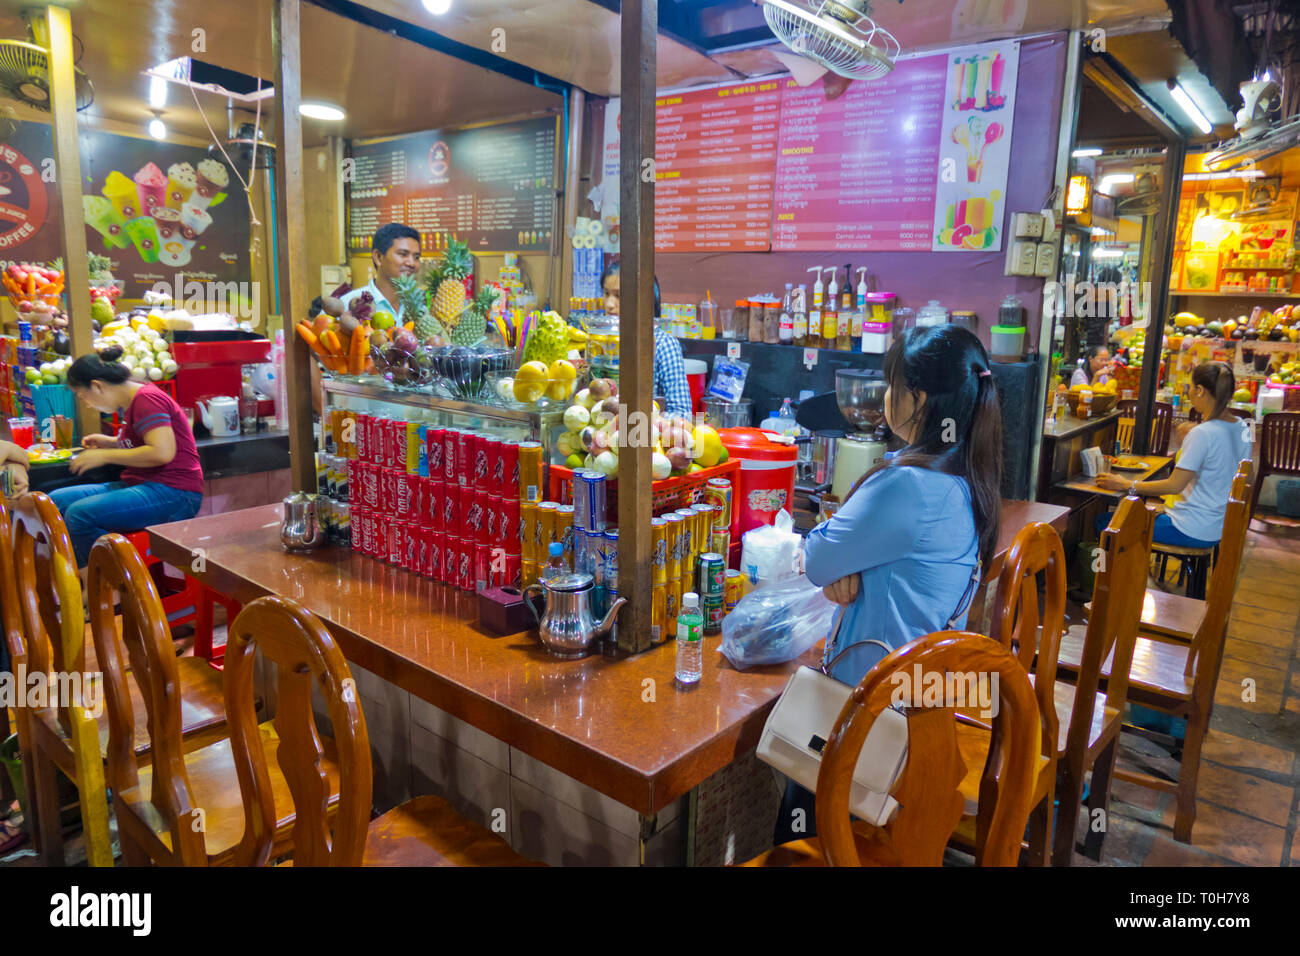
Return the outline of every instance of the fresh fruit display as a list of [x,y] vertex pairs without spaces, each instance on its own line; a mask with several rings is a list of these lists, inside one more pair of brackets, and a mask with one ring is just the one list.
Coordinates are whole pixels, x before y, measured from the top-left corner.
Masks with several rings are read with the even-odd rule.
[[1292,362],[1286,362],[1279,369],[1268,377],[1268,383],[1275,386],[1300,384],[1300,363]]
[[[610,477],[617,477],[618,468],[620,425],[620,405],[617,395],[617,383],[611,379],[597,378],[575,395],[575,401],[564,413],[565,430],[555,440],[554,453],[568,467],[594,469]],[[657,480],[691,473],[721,464],[728,460],[728,453],[717,431],[707,424],[694,424],[685,417],[661,415],[658,405],[653,404],[649,434],[645,436],[652,446],[652,477]],[[638,437],[633,425],[632,439]]]
[[25,377],[28,385],[49,385],[66,384],[67,369],[72,365],[72,358],[66,357],[54,361],[42,363],[39,367],[26,367],[25,372]]
[[454,333],[468,305],[468,297],[473,267],[473,258],[467,243],[452,240],[432,271],[426,277],[427,286],[432,296],[431,312],[433,316],[450,334]]
[[512,357],[510,350],[482,345],[472,347],[456,346],[426,350],[432,359],[432,368],[444,387],[456,398],[463,401],[479,401],[490,398],[491,373],[505,372],[510,368]]
[[439,340],[446,338],[446,329],[429,311],[428,305],[429,293],[416,276],[399,276],[394,282],[399,298],[404,316],[413,323],[412,332],[419,344],[432,345],[440,344]]
[[359,375],[369,370],[373,354],[388,345],[389,337],[386,330],[374,327],[373,321],[387,314],[374,310],[373,294],[363,291],[346,306],[340,297],[350,290],[345,284],[314,303],[308,317],[297,324],[296,331],[328,369],[340,374]]
[[450,331],[449,338],[454,344],[466,346],[477,344],[484,339],[487,328],[488,315],[497,296],[497,291],[490,287],[484,287],[473,298],[466,309],[460,316],[457,325]]
[[131,369],[131,378],[136,381],[159,381],[174,378],[179,366],[171,355],[169,342],[158,327],[162,320],[155,312],[147,316],[137,316],[105,326],[102,336],[95,339],[93,346],[97,351],[115,344],[124,350],[119,362]]
[[524,344],[523,361],[539,361],[548,366],[552,363],[568,356],[571,338],[569,325],[563,318],[553,311],[549,311],[541,315],[536,325],[529,330]]
[[27,263],[15,263],[8,266],[0,275],[0,279],[16,311],[23,313],[51,314],[57,310],[64,288],[64,275],[62,271],[49,267]]

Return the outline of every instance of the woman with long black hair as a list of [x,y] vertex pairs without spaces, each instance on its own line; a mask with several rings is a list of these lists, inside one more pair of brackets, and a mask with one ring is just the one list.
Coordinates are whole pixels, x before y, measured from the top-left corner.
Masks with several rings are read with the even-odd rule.
[[[892,650],[937,630],[965,628],[968,605],[996,546],[1001,501],[1002,429],[999,402],[987,352],[974,334],[961,327],[950,325],[912,329],[892,345],[884,360],[886,421],[906,446],[867,473],[833,517],[810,531],[804,547],[807,577],[840,606],[822,659],[832,677],[852,686]],[[791,781],[777,822],[776,843],[809,836],[813,828],[813,794]],[[802,832],[793,825],[801,809]]]

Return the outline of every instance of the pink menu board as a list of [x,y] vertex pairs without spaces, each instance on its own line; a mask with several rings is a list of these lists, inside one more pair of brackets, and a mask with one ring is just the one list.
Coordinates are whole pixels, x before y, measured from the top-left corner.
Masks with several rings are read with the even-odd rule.
[[936,55],[902,61],[881,81],[852,83],[841,96],[828,102],[821,82],[801,88],[792,79],[782,81],[772,237],[773,251],[888,250],[931,250],[946,77],[946,56]]
[[770,247],[773,200],[773,187],[783,82],[774,80],[665,95],[656,100],[655,197],[655,247],[657,252],[683,252],[716,250],[767,251]]

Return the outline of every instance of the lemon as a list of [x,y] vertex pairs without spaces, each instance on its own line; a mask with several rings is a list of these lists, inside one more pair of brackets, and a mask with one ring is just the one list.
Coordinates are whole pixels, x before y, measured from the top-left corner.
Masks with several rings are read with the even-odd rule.
[[703,468],[708,468],[717,465],[721,459],[723,448],[721,440],[716,430],[710,426],[701,424],[696,426],[693,433],[694,447],[697,453],[694,461]]
[[573,364],[563,358],[551,363],[546,372],[548,383],[546,390],[547,397],[554,401],[564,401],[573,395],[576,383],[577,371]]
[[546,389],[548,373],[547,366],[539,361],[529,361],[520,366],[516,373],[512,389],[514,398],[521,403],[531,403],[540,398]]

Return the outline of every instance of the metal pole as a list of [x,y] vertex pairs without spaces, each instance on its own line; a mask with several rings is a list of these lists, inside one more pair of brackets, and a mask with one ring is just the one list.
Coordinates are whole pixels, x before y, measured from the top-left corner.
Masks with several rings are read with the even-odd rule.
[[[619,593],[629,601],[622,611],[618,629],[618,648],[631,653],[647,649],[651,642],[651,450],[649,441],[653,374],[653,327],[654,223],[653,214],[657,8],[656,0],[624,0],[621,10],[621,98],[620,187],[621,204],[620,269],[620,451],[618,519],[619,529]],[[626,443],[640,437],[635,446]]]

